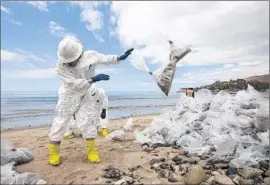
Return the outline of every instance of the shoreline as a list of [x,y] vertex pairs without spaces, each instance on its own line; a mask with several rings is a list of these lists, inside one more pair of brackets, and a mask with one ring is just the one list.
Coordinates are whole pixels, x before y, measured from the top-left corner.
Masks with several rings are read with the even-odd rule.
[[[30,126],[26,126],[11,128],[3,128],[3,131],[1,128],[1,135],[2,133],[18,131],[30,130],[43,128],[47,128],[51,127],[51,124],[46,124],[44,125],[34,126],[28,125]],[[146,116],[145,117],[151,116],[154,117],[158,115],[160,115],[160,113],[158,114],[152,114],[138,115],[132,116],[134,115],[128,116],[124,116],[120,118],[114,118],[108,120],[110,121],[118,121],[129,118],[138,118]]]

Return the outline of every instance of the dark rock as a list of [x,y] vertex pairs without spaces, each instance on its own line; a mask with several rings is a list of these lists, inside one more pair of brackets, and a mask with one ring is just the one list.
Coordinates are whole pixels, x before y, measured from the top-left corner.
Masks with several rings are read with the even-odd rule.
[[120,174],[121,172],[120,170],[111,166],[108,167],[102,170],[104,171],[103,177],[111,179],[115,179],[119,180],[121,176]]
[[211,174],[212,171],[210,170],[204,170],[206,174]]
[[168,181],[171,182],[178,182],[178,180],[174,175],[173,173],[169,173],[168,177]]
[[212,157],[208,154],[202,154],[201,156],[201,160],[202,159],[204,160],[209,158]]
[[270,175],[270,170],[268,169],[264,174],[265,177],[269,177]]
[[156,143],[152,145],[151,148],[155,148],[153,149],[160,147],[165,147],[165,145],[160,143]]
[[213,166],[209,164],[208,164],[204,166],[204,169],[211,170],[213,169]]
[[166,163],[162,163],[161,165],[160,163],[160,168],[164,169],[168,169],[169,167],[170,166]]
[[258,164],[250,166],[250,167],[260,169],[260,164],[258,162]]
[[256,184],[264,183],[264,178],[263,180],[262,176],[256,176],[252,178],[252,179],[255,185]]
[[269,162],[267,161],[260,161],[259,163],[261,168],[264,169],[268,170],[269,168]]
[[161,169],[161,170],[158,171],[158,178],[166,178],[166,171]]
[[172,170],[170,171],[175,172],[176,170],[175,166],[174,165],[170,165],[169,170]]
[[[143,166],[139,165],[138,166],[130,168],[127,169],[131,172],[133,172],[139,169],[139,168],[143,168],[141,167]],[[126,175],[124,171],[123,174],[124,175]]]
[[199,157],[193,157],[189,158],[184,158],[182,159],[184,163],[188,163],[193,164],[197,163],[201,160],[200,159]]
[[161,162],[165,162],[165,158],[162,158],[158,159],[152,159],[150,162],[150,164],[151,166],[155,164],[156,163]]
[[237,174],[237,170],[235,168],[229,167],[226,171],[226,173],[224,173],[228,176],[231,176]]

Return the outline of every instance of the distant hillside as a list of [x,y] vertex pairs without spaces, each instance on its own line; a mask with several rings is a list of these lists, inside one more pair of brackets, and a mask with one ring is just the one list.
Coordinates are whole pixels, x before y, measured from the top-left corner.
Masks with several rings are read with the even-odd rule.
[[267,83],[268,82],[269,84],[269,78],[270,80],[269,75],[268,73],[268,75],[254,76],[244,79],[248,82],[255,81]]
[[[212,91],[213,92],[218,92],[221,90],[223,90],[231,92],[236,92],[240,90],[245,90],[249,84],[254,87],[257,91],[264,92],[268,90],[269,90],[269,73],[268,75],[264,75],[256,76],[249,77],[245,79],[241,79],[226,81],[217,81],[212,84],[208,85],[202,86],[195,88],[195,92],[196,91],[200,89],[208,89]],[[185,89],[187,88],[183,88],[178,91],[179,92],[185,92]]]

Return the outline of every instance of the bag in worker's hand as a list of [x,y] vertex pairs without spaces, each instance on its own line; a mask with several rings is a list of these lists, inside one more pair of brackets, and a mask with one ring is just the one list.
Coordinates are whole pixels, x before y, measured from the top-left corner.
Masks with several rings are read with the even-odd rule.
[[147,72],[155,78],[156,82],[161,90],[165,93],[166,97],[169,94],[174,76],[176,68],[177,62],[184,58],[187,54],[191,52],[191,48],[180,49],[182,48],[177,48],[172,41],[169,41],[170,47],[169,63],[167,64],[163,67],[158,69],[154,72],[150,72],[142,56],[137,55],[133,55],[133,59],[131,62],[132,65],[139,70]]

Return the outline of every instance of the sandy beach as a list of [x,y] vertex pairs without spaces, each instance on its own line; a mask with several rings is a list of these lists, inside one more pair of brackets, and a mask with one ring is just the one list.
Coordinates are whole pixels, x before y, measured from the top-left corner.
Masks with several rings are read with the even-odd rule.
[[[101,177],[103,173],[102,169],[111,165],[123,171],[128,172],[128,169],[136,166],[141,165],[145,171],[139,171],[141,178],[141,182],[146,183],[157,183],[157,174],[152,170],[146,170],[150,168],[149,161],[154,157],[143,151],[142,152],[142,147],[134,142],[135,138],[132,132],[128,133],[125,141],[119,142],[110,142],[100,135],[97,138],[97,142],[99,153],[100,153],[101,163],[97,164],[92,164],[86,161],[86,148],[84,140],[81,138],[76,138],[69,140],[63,140],[61,147],[61,164],[56,167],[49,166],[47,163],[48,159],[48,152],[47,148],[48,140],[47,134],[49,130],[48,126],[45,127],[33,128],[18,130],[19,129],[1,132],[1,138],[7,139],[16,147],[25,147],[31,149],[33,153],[34,159],[31,163],[18,166],[18,170],[22,172],[34,172],[39,173],[48,184],[104,184],[107,180]],[[140,130],[150,123],[154,115],[150,115],[146,116],[141,116],[133,117],[134,125],[133,130]],[[108,125],[109,130],[112,131],[121,127],[126,123],[127,119],[111,120]],[[170,147],[165,150],[172,150]]]

